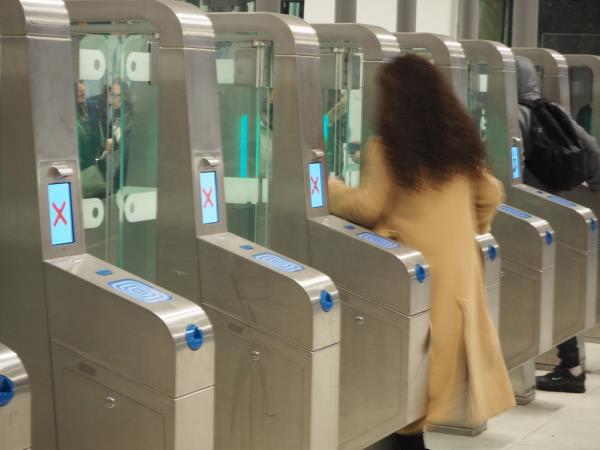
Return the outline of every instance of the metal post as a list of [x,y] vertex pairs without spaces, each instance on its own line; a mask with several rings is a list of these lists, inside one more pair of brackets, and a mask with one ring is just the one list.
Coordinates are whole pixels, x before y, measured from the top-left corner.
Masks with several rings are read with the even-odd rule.
[[256,12],[269,12],[280,13],[280,4],[281,4],[280,0],[256,0]]
[[479,0],[460,0],[459,5],[458,27],[457,34],[459,39],[477,39],[479,34]]
[[528,0],[526,1],[515,1],[513,6],[512,25],[512,47],[538,47],[539,6],[539,0]]
[[335,23],[356,23],[357,15],[357,0],[336,0],[335,5]]
[[416,26],[417,0],[397,0],[397,20],[396,31],[401,32],[416,32]]

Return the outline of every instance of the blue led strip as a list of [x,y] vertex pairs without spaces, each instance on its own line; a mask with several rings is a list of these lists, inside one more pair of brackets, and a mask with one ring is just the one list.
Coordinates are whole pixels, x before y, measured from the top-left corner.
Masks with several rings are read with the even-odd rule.
[[240,177],[245,178],[247,177],[248,149],[248,116],[244,114],[241,116],[240,123]]
[[523,219],[528,219],[532,217],[531,215],[519,209],[509,206],[505,204],[503,204],[498,207],[498,210],[506,213],[515,217]]
[[323,130],[324,140],[326,141],[328,140],[329,128],[329,118],[328,114],[325,114],[323,118]]

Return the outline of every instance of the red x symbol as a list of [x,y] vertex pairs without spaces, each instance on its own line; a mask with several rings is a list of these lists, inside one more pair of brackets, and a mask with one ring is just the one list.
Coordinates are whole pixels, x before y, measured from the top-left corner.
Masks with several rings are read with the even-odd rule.
[[61,206],[62,207],[57,207],[56,203],[52,203],[52,207],[56,212],[56,217],[53,223],[53,226],[56,227],[59,221],[61,221],[66,225],[67,225],[67,221],[63,214],[64,211],[66,207],[66,201],[64,201]]
[[213,187],[211,187],[208,191],[208,192],[203,188],[202,187],[202,192],[205,196],[205,200],[203,205],[203,209],[204,209],[208,206],[214,207],[214,204],[212,200]]
[[315,179],[311,175],[311,181],[313,185],[311,191],[311,195],[315,193],[320,193],[320,190],[318,186],[319,179],[318,175]]

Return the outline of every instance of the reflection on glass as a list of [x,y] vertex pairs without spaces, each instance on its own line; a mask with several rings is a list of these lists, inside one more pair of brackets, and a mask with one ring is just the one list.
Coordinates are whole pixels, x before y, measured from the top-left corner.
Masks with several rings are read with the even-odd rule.
[[218,79],[225,179],[225,194],[229,231],[265,246],[269,245],[268,217],[269,213],[269,188],[271,177],[271,137],[273,125],[273,101],[276,94],[271,88],[271,44],[267,42],[255,41],[251,42],[217,42],[217,71]]
[[196,5],[204,12],[252,12],[256,11],[256,0],[185,0]]
[[290,0],[292,1],[285,0],[281,0],[281,13],[290,15],[302,18],[304,17],[304,0]]
[[485,142],[487,138],[487,100],[488,88],[487,84],[488,80],[488,63],[483,61],[474,60],[468,62],[468,84],[467,91],[468,109],[474,123],[480,131],[481,139]]
[[508,46],[511,46],[512,36],[513,0],[480,0],[479,5],[479,39],[486,40],[491,40],[501,42]]
[[[158,87],[150,81],[150,44],[153,39],[153,34],[94,33],[77,33],[73,35],[74,50],[78,55],[79,66],[75,67],[77,113],[76,120],[82,182],[84,223],[88,251],[98,257],[149,279],[154,279],[155,236],[154,225],[156,214],[158,101]],[[84,25],[78,24],[78,30]]]
[[321,48],[321,65],[324,115],[323,123],[327,168],[329,172],[343,179],[348,186],[358,186],[360,177],[361,150],[364,140],[362,134],[362,67],[363,55],[356,50],[344,48]]
[[570,98],[571,114],[576,120],[588,133],[592,133],[592,113],[593,79],[593,73],[590,68],[582,66],[569,67]]

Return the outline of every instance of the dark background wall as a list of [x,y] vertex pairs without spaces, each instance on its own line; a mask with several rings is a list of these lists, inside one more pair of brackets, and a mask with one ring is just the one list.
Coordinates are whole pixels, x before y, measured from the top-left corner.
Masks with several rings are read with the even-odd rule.
[[551,48],[563,53],[587,53],[600,54],[600,0],[540,0],[539,23],[539,44],[544,47]]

